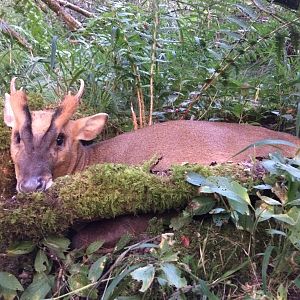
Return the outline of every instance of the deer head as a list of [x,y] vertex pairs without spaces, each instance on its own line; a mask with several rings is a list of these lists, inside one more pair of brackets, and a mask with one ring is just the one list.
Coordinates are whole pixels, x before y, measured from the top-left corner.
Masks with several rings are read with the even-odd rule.
[[11,79],[10,90],[10,94],[5,94],[4,120],[7,126],[12,127],[11,140],[11,155],[15,166],[15,170],[17,181],[17,188],[18,192],[26,192],[43,191],[50,187],[54,178],[70,173],[74,172],[76,166],[80,160],[82,152],[79,148],[84,147],[79,140],[84,140],[88,141],[93,139],[102,131],[107,119],[107,114],[100,113],[89,117],[79,119],[74,121],[70,119],[78,107],[80,100],[84,90],[84,82],[80,79],[80,88],[76,95],[68,93],[56,110],[50,111],[36,111],[30,112],[28,107],[26,94],[22,89],[17,90],[15,86],[16,77]]

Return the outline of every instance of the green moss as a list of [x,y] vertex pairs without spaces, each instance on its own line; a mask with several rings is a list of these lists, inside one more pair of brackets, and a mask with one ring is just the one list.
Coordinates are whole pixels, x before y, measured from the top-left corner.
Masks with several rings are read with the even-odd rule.
[[13,164],[10,158],[10,154],[8,150],[4,151],[0,151],[0,172],[1,176],[0,181],[0,199],[1,197],[5,198],[13,194],[14,188],[16,183],[15,179],[14,170]]
[[[184,207],[190,199],[196,195],[198,189],[184,181],[187,171],[197,172],[205,176],[214,175],[228,175],[232,172],[234,167],[220,168],[199,166],[199,165],[176,166],[172,168],[169,176],[157,176],[148,172],[146,166],[131,166],[116,164],[93,165],[82,173],[67,176],[57,179],[54,185],[45,193],[38,193],[22,195],[18,195],[13,202],[2,203],[0,209],[0,239],[25,238],[37,238],[50,233],[63,233],[74,221],[85,221],[112,217],[125,214],[147,213],[152,212],[159,213],[174,208]],[[7,228],[10,228],[8,237]]]
[[44,100],[42,95],[38,93],[29,93],[28,96],[28,104],[31,111],[38,110],[43,110],[45,108],[45,104],[46,104]]

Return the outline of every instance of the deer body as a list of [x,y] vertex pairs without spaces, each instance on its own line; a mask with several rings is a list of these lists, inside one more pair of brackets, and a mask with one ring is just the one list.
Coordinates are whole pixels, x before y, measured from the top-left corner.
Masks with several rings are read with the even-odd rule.
[[[6,124],[12,128],[11,147],[11,153],[15,166],[17,181],[17,190],[23,192],[42,191],[50,187],[54,178],[83,170],[89,165],[106,162],[132,164],[140,164],[156,156],[160,159],[155,167],[156,170],[166,170],[173,164],[179,164],[185,162],[209,165],[213,162],[222,163],[229,160],[239,162],[254,157],[264,157],[275,149],[270,146],[266,146],[249,149],[235,157],[231,157],[251,144],[260,140],[267,139],[286,140],[300,146],[300,140],[292,135],[249,125],[245,125],[202,121],[174,121],[158,124],[129,133],[122,134],[114,138],[88,146],[83,146],[79,140],[93,140],[102,130],[107,119],[107,114],[98,114],[76,120],[69,120],[77,107],[83,91],[83,80],[79,92],[74,96],[69,93],[55,111],[38,111],[30,113],[27,104],[26,94],[22,91],[15,89],[15,77],[11,83],[11,93],[6,95],[4,118]],[[292,157],[295,153],[295,148],[281,145],[284,155]]]
[[[135,132],[125,133],[118,136],[90,146],[83,150],[87,152],[86,165],[109,162],[138,165],[156,156],[160,159],[154,169],[161,171],[169,169],[171,165],[184,163],[184,162],[208,165],[215,162],[222,163],[229,161],[238,162],[245,161],[255,157],[265,157],[271,152],[275,152],[274,147],[268,146],[252,148],[234,157],[239,151],[253,143],[265,139],[277,139],[286,140],[296,144],[300,145],[299,139],[287,133],[277,132],[265,128],[254,126],[230,123],[199,121],[188,121],[182,120],[178,121],[170,121],[158,124],[138,130]],[[281,147],[285,156],[293,156],[295,153],[295,148],[285,146]]]

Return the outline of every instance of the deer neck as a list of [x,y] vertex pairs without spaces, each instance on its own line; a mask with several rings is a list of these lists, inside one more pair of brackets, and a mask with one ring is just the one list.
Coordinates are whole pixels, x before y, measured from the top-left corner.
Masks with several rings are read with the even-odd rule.
[[82,171],[86,168],[91,165],[99,162],[103,162],[98,158],[99,152],[98,154],[99,150],[100,143],[98,143],[91,145],[87,146],[79,145],[76,159],[75,159],[73,164],[71,164],[68,173],[73,173]]

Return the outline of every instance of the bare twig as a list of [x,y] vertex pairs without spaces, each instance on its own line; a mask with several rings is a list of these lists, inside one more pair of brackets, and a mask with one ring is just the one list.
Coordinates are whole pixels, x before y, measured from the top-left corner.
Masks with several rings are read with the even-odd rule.
[[145,123],[145,109],[143,93],[141,86],[141,78],[136,65],[134,63],[133,66],[133,70],[135,75],[136,87],[137,96],[138,100],[139,112],[139,116],[140,128],[143,128]]
[[153,125],[152,124],[152,117],[154,102],[154,80],[156,61],[156,56],[157,38],[157,34],[159,22],[159,9],[157,4],[157,0],[153,0],[154,15],[153,32],[152,39],[153,39],[151,52],[151,56],[150,77],[150,100],[149,121],[149,126]]
[[131,102],[131,108],[132,120],[135,132],[137,130],[138,128],[137,118],[133,108],[133,104]]
[[87,17],[93,17],[96,15],[92,13],[74,4],[64,0],[58,0],[59,4],[60,4],[66,8],[68,8],[81,14]]

